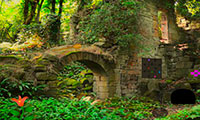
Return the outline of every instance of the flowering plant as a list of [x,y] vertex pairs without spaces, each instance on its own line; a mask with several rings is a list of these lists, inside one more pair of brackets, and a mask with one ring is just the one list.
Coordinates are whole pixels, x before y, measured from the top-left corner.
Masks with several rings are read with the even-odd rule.
[[27,116],[29,115],[25,116],[27,117],[23,116],[26,114],[23,112],[32,112],[33,108],[29,106],[30,107],[24,107],[24,103],[27,98],[28,100],[28,97],[27,96],[22,98],[21,97],[19,94],[19,99],[11,98],[11,100],[17,103],[17,104],[20,108],[20,110],[12,110],[11,112],[13,115],[14,116],[10,119],[21,120],[31,120],[35,117],[32,115]]

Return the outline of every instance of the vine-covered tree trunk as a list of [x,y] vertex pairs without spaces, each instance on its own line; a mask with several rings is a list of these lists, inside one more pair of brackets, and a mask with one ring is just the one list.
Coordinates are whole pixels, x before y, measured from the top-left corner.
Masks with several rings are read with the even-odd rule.
[[41,0],[41,2],[42,3],[38,4],[37,15],[35,19],[35,20],[38,24],[40,22],[39,18],[40,20],[40,13],[42,5],[44,1],[45,0]]
[[36,8],[39,1],[40,0],[34,0],[30,2],[31,4],[31,12],[29,16],[24,23],[26,25],[30,24],[31,23],[33,18],[35,15]]

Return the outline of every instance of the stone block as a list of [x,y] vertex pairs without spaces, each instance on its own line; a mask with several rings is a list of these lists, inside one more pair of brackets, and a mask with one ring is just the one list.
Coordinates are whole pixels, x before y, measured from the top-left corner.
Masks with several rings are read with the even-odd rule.
[[98,89],[99,92],[104,92],[108,93],[108,88],[103,86],[99,86]]
[[33,71],[38,72],[43,72],[47,70],[46,66],[44,65],[35,65],[35,70]]
[[50,88],[53,88],[57,87],[57,82],[55,81],[48,81],[47,84]]
[[45,72],[37,72],[36,75],[37,80],[42,81],[47,81],[45,80],[52,81],[53,81],[57,79],[57,75],[55,74],[53,74]]
[[176,68],[184,68],[184,64],[186,63],[183,62],[179,62],[176,64]]
[[97,97],[103,100],[104,99],[109,98],[107,97],[112,97],[112,95],[110,95],[107,93],[100,93],[96,95],[98,96]]
[[193,64],[193,62],[185,62],[184,67],[185,68],[191,68]]
[[101,81],[97,82],[97,85],[103,87],[107,87],[108,85],[109,84],[105,81],[103,81],[99,82]]
[[183,77],[183,76],[187,76],[188,74],[188,69],[177,69],[176,72],[175,76],[176,74],[176,78]]

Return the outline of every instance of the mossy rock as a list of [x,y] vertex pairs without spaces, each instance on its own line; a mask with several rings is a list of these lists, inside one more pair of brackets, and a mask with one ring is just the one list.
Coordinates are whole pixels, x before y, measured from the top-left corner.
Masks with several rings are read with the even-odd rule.
[[31,63],[29,60],[21,59],[17,61],[17,64],[22,65],[26,65],[26,64],[30,65]]
[[43,55],[42,59],[47,60],[54,62],[59,61],[59,60],[56,56],[48,54],[44,54],[44,57]]
[[173,80],[166,80],[166,84],[167,83],[169,84],[173,82]]
[[67,52],[69,53],[65,54],[66,56],[74,53],[81,52],[79,51],[70,51],[72,52]]
[[191,85],[188,83],[179,83],[173,86],[177,89],[191,89]]
[[47,69],[45,65],[36,65],[34,66],[35,70],[33,71],[38,72],[43,72],[47,71]]
[[198,80],[189,80],[186,82],[191,83],[200,83],[200,79],[196,79]]
[[76,86],[80,84],[80,82],[74,79],[67,78],[57,83],[57,86],[66,86],[64,85],[69,86]]
[[17,69],[15,73],[13,73],[13,75],[14,77],[19,80],[23,79],[24,75],[25,75],[25,71],[22,69],[18,69],[18,71]]
[[57,75],[45,72],[38,72],[36,73],[36,77],[39,81],[43,81],[47,80],[52,81],[57,80]]

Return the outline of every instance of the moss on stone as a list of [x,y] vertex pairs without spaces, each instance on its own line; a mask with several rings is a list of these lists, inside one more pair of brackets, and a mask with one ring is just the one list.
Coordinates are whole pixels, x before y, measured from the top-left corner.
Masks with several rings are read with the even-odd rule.
[[166,83],[170,84],[171,83],[174,81],[170,80],[166,80]]
[[198,80],[188,80],[188,83],[200,83],[200,80],[196,79]]
[[24,58],[19,56],[20,55],[0,55],[0,58],[15,58],[19,60],[21,59],[25,59]]
[[65,55],[70,55],[70,54],[79,52],[81,51],[72,51],[70,52],[69,52]]

